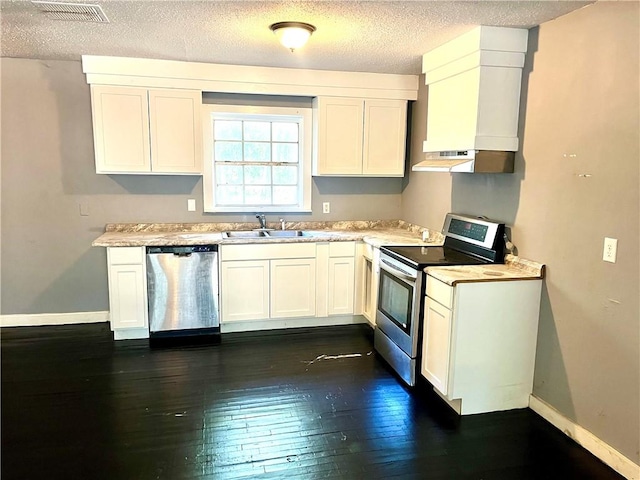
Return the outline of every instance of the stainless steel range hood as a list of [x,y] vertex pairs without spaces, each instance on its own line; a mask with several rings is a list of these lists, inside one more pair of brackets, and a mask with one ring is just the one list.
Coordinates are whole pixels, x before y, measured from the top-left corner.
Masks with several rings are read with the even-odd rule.
[[425,159],[412,167],[412,171],[427,172],[451,172],[474,173],[514,173],[514,166],[515,152],[509,151],[481,150],[467,150],[465,151],[454,151],[430,152],[425,154]]

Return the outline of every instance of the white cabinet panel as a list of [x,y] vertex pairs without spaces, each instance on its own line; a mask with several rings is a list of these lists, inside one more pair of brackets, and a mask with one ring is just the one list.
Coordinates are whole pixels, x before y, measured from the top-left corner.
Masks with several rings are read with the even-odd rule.
[[450,358],[451,338],[451,311],[445,307],[428,297],[425,299],[424,314],[424,331],[422,351],[422,374],[441,392],[446,395],[448,392],[448,385]]
[[147,90],[142,88],[91,86],[96,173],[126,172],[135,172],[142,173],[151,171],[150,150],[150,144],[148,130],[149,119],[148,114]]
[[353,175],[362,174],[363,122],[363,100],[358,99],[335,97],[318,97],[317,102],[318,127],[316,139],[317,143],[317,173],[327,175],[338,174]]
[[377,175],[404,176],[407,111],[407,105],[406,101],[388,100],[366,100],[365,104],[363,170],[364,175]]
[[376,325],[376,313],[377,309],[379,278],[379,261],[380,253],[379,248],[365,245],[363,256],[364,256],[363,269],[362,273],[363,279],[362,313],[367,319],[372,327]]
[[109,288],[110,308],[111,326],[113,330],[132,328],[146,328],[147,324],[147,310],[145,286],[145,271],[143,265],[112,265],[109,269]]
[[149,91],[149,102],[150,132],[152,151],[152,164],[154,172],[175,173],[191,173],[198,174],[202,171],[201,128],[201,117],[200,113],[201,93],[197,91],[169,90],[155,89]]
[[96,173],[200,174],[202,170],[202,134],[200,114],[201,92],[192,90],[132,88],[128,87],[91,85]]
[[354,257],[339,257],[337,258],[329,258],[329,272],[328,315],[345,315],[354,313]]
[[316,312],[316,259],[287,259],[270,261],[271,306],[270,313],[271,318],[289,318],[315,316]]
[[238,261],[222,262],[221,267],[221,322],[269,318],[269,260],[260,261]]
[[314,175],[357,176],[404,176],[407,101],[402,100],[384,100],[336,97],[316,97],[314,101],[314,122],[316,142],[314,153]]

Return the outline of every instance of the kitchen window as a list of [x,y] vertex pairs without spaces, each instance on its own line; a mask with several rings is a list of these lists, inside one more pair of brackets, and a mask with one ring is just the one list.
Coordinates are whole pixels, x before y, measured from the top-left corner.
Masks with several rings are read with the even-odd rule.
[[204,190],[204,211],[209,212],[298,212],[311,210],[311,152],[312,142],[311,109],[295,107],[260,107],[229,105],[204,105],[204,148],[205,158],[203,186]]

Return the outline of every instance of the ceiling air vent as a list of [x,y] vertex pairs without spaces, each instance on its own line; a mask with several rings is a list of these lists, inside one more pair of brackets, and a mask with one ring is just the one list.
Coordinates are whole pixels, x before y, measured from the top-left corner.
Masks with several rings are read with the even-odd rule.
[[102,9],[100,5],[76,3],[69,3],[46,1],[34,1],[30,2],[41,10],[47,16],[52,19],[59,20],[110,23]]

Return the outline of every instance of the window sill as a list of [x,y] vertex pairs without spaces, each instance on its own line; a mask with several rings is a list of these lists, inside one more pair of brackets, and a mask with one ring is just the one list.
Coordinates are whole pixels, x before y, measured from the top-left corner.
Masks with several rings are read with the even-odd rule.
[[237,207],[216,207],[209,209],[205,208],[203,213],[248,213],[253,214],[257,212],[264,213],[280,213],[284,214],[293,213],[312,213],[311,208],[290,208],[286,209],[270,207],[262,207],[256,206],[247,208]]

